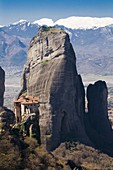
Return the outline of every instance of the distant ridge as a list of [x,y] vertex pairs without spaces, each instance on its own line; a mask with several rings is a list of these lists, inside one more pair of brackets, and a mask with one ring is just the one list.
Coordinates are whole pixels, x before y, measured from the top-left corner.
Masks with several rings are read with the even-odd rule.
[[[12,25],[23,24],[27,23],[35,25],[33,24],[36,24],[41,26],[43,25],[52,26],[56,25],[60,25],[64,26],[68,28],[75,29],[89,29],[103,27],[110,25],[112,25],[113,23],[113,18],[109,17],[104,17],[100,18],[94,17],[82,17],[76,16],[72,16],[67,18],[62,18],[58,20],[55,23],[52,19],[48,18],[44,18],[31,22],[24,20],[23,19],[17,22],[10,24]],[[0,27],[2,27],[1,25]]]
[[0,28],[5,27],[2,25],[0,25]]
[[[38,33],[38,29],[39,29],[41,25],[53,26],[64,29],[69,35],[72,44],[77,56],[77,65],[79,73],[84,74],[92,73],[93,74],[109,75],[113,75],[113,18],[100,18],[82,17],[71,17],[64,19],[54,22],[51,20],[53,19],[45,18],[31,22],[25,20],[21,20],[17,22],[13,23],[8,26],[3,26],[5,27],[0,28],[0,42],[1,40],[0,47],[0,63],[2,67],[5,66],[10,66],[12,65],[17,66],[21,66],[25,63],[27,54],[27,50],[30,40]],[[63,24],[65,25],[67,23],[67,27],[62,25]],[[103,24],[106,26],[102,27],[102,25]],[[69,27],[74,27],[72,28],[67,28]],[[59,24],[60,25],[55,25],[55,24]],[[87,22],[84,21],[86,20]]]
[[27,20],[22,19],[18,21],[11,24],[12,25],[23,24],[27,22]]

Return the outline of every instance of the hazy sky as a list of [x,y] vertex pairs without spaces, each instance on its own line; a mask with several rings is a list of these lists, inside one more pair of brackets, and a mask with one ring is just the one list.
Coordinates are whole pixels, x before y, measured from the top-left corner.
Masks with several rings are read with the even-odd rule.
[[0,25],[6,24],[4,25],[6,25],[19,20],[21,19],[25,19],[29,21],[33,21],[45,17],[53,19],[55,22],[57,19],[64,18],[71,16],[84,16],[103,17],[113,17],[113,0],[55,0],[57,1],[53,0],[0,0]]

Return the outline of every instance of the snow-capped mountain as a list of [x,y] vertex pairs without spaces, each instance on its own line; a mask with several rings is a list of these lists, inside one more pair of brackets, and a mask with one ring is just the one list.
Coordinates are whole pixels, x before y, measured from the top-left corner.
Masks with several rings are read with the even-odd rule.
[[[90,29],[104,27],[110,25],[112,25],[113,23],[113,18],[109,17],[98,18],[96,17],[87,17],[71,16],[71,17],[60,19],[54,22],[52,19],[48,18],[44,18],[31,22],[28,21],[23,19],[17,22],[10,24],[13,25],[21,25],[25,24],[26,25],[27,23],[28,27],[30,25],[38,25],[43,26],[41,25],[53,26],[57,25],[64,26],[68,28],[75,29]],[[3,27],[2,25],[1,27]]]
[[29,21],[22,19],[18,21],[11,24],[12,25],[16,25],[21,24],[19,25],[25,24],[27,24],[25,23]]
[[74,17],[71,17],[63,19],[59,19],[59,20],[55,22],[55,25],[60,25],[64,26],[68,28],[75,29],[91,29],[96,28],[103,27],[113,24],[113,18],[108,17],[102,18],[85,17],[78,17],[72,16]]
[[21,37],[28,38],[32,38],[37,32],[39,26],[37,25],[39,24],[32,24],[29,22],[25,20],[21,20],[19,21],[14,23],[9,25],[9,26],[2,27],[2,31],[3,30],[10,35],[23,36]]
[[70,18],[63,19],[57,20],[59,21],[54,22],[50,19],[46,18],[41,19],[33,22],[29,22],[25,20],[21,20],[17,22],[11,24],[7,26],[0,27],[0,64],[1,66],[8,65],[15,65],[13,66],[19,65],[23,67],[23,65],[26,59],[27,53],[27,49],[29,45],[29,43],[33,36],[37,34],[39,26],[45,25],[49,26],[53,26],[60,27],[66,31],[69,35],[77,56],[77,62],[79,73],[83,73],[108,74],[112,74],[113,76],[113,18],[101,18],[81,17],[68,17]]
[[0,29],[1,28],[5,26],[0,25]]
[[34,21],[34,22],[31,23],[33,24],[37,24],[41,26],[43,25],[50,26],[54,26],[55,24],[52,19],[46,18],[42,18],[42,19]]

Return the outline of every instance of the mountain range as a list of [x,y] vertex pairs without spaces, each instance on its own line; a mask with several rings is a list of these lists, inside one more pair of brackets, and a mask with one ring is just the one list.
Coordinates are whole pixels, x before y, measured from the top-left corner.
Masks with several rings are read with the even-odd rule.
[[51,26],[59,27],[65,30],[69,35],[74,49],[76,54],[78,71],[81,74],[91,74],[109,75],[113,75],[113,18],[102,18],[80,17],[73,17],[75,16],[64,19],[61,19],[55,22],[52,21],[52,19],[44,18],[33,22],[29,22],[25,20],[21,20],[17,22],[11,24],[7,26],[0,26],[0,65],[3,67],[23,67],[24,63],[25,63],[27,54],[27,50],[29,46],[30,41],[32,37],[36,35],[40,26],[44,25]]

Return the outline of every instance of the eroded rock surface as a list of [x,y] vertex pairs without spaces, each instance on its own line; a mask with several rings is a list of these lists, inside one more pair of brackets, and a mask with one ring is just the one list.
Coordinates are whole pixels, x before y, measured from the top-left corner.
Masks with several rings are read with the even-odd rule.
[[5,81],[5,74],[4,70],[0,67],[0,107],[2,107],[3,106],[4,98],[5,84],[4,85]]
[[80,75],[78,75],[76,68],[76,59],[68,34],[61,29],[57,28],[51,28],[41,27],[37,35],[32,39],[28,52],[28,56],[26,64],[24,69],[23,76],[22,90],[20,94],[26,93],[30,95],[39,97],[40,103],[40,121],[39,119],[41,134],[41,138],[42,142],[46,144],[48,150],[51,150],[55,148],[59,145],[61,141],[69,140],[73,138],[89,145],[90,141],[85,132],[84,123],[85,97],[83,84]]
[[96,84],[90,84],[87,89],[88,108],[87,121],[87,131],[89,136],[95,145],[100,147],[103,148],[105,149],[103,150],[110,150],[111,145],[113,149],[113,133],[110,122],[109,123],[108,115],[107,100],[108,94],[108,90],[105,82],[103,81],[98,81],[94,83]]
[[14,112],[9,109],[4,107],[0,107],[0,134],[3,132],[8,130],[9,131],[10,131],[14,123],[15,117],[14,113],[12,113]]

